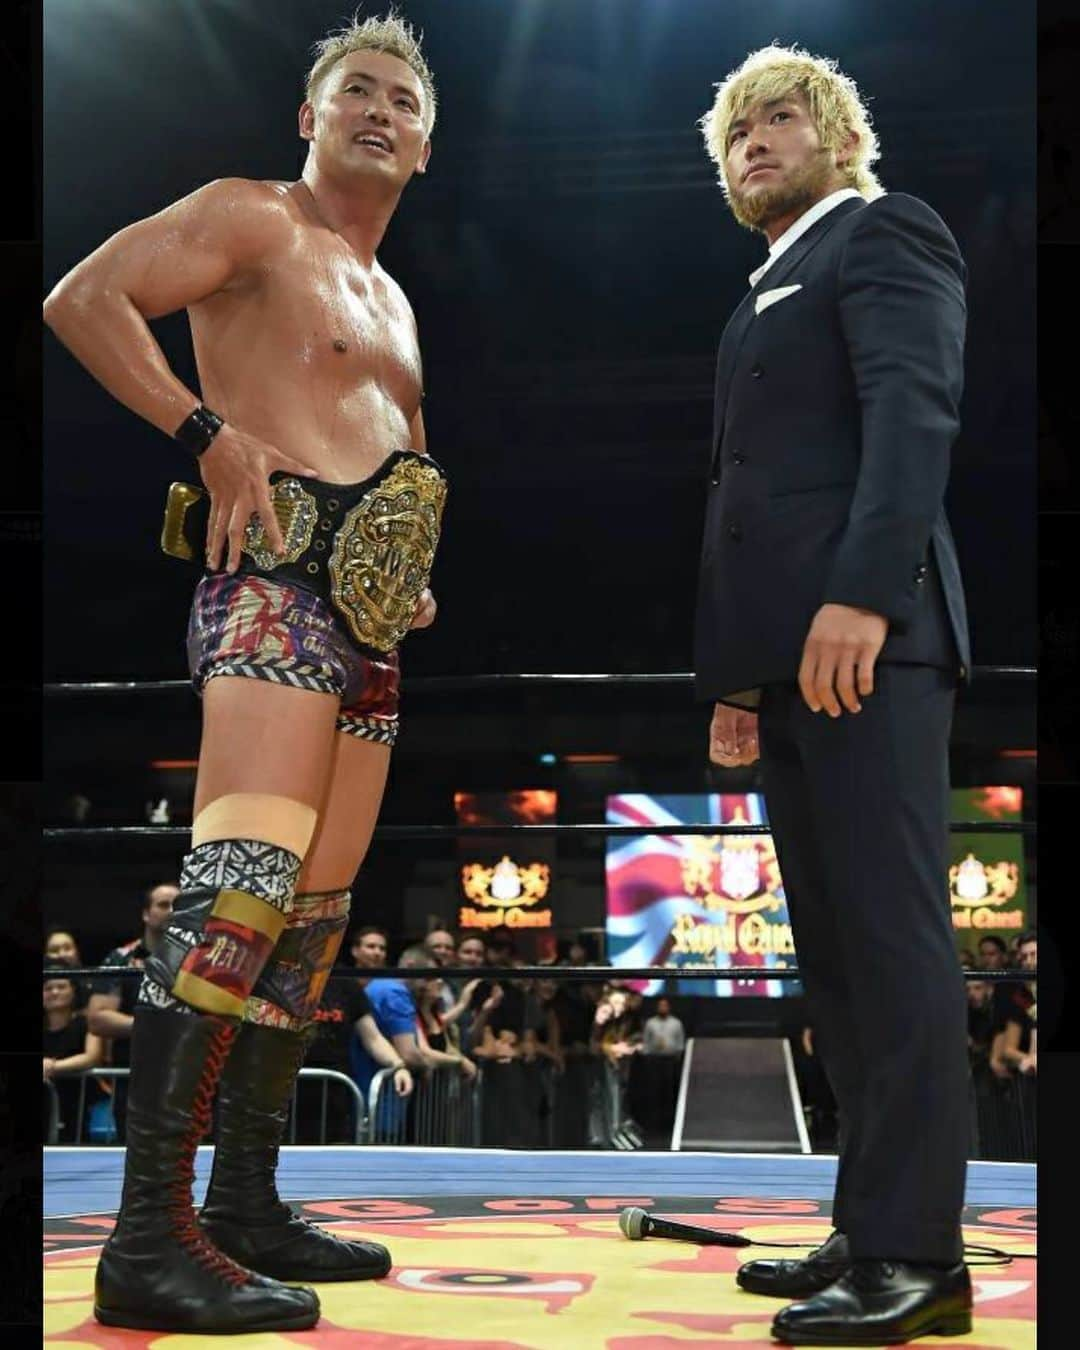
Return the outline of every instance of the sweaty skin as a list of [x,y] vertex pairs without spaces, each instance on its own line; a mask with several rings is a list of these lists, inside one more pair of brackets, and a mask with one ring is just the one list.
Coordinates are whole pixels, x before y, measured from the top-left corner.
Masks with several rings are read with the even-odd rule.
[[204,401],[226,420],[310,466],[316,478],[349,484],[367,478],[393,449],[414,446],[411,425],[420,411],[422,376],[415,320],[403,292],[376,261],[367,269],[341,236],[319,219],[311,196],[303,183],[245,183],[240,195],[258,200],[259,257],[221,289],[188,308]]

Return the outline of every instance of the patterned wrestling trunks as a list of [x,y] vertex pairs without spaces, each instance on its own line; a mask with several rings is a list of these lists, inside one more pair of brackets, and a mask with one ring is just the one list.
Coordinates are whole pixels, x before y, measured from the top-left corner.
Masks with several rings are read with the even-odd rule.
[[345,634],[327,603],[309,591],[260,576],[218,573],[203,578],[195,592],[187,638],[189,667],[196,690],[201,692],[207,681],[219,675],[247,676],[304,689],[334,694],[341,700],[337,729],[362,739],[393,745],[397,735],[400,670],[397,650],[379,660],[361,653]]

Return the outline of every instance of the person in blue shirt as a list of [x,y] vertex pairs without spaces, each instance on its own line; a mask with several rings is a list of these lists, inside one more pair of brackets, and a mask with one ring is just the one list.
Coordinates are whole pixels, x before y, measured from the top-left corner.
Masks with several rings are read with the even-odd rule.
[[[417,997],[429,982],[424,979],[377,978],[367,982],[365,991],[377,1028],[396,1051],[407,1068],[414,1072],[433,1069],[441,1065],[454,1065],[470,1080],[477,1072],[474,1062],[459,1053],[436,1050],[429,1046],[418,1027]],[[365,1046],[357,1034],[350,1039],[349,1055],[351,1075],[366,1096],[380,1065]],[[406,1107],[403,1098],[387,1093],[381,1094],[376,1122],[377,1134],[396,1131],[404,1122]],[[430,958],[423,947],[409,947],[399,958],[399,966],[423,967],[430,964]]]

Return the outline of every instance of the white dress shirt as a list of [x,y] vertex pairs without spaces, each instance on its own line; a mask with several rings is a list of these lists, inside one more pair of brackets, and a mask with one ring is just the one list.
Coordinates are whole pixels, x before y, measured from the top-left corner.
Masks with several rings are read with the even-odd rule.
[[846,188],[835,191],[821,199],[808,209],[771,245],[767,259],[761,266],[749,275],[749,283],[752,288],[787,249],[818,220],[842,202],[850,198],[862,196],[855,188]]

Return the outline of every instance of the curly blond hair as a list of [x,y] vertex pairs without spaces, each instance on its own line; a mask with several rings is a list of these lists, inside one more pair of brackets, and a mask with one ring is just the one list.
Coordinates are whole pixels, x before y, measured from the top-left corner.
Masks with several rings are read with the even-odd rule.
[[884,194],[884,189],[870,166],[879,159],[879,147],[868,110],[854,81],[839,70],[835,59],[814,56],[797,46],[785,47],[775,43],[752,53],[716,87],[717,93],[711,109],[699,120],[708,154],[716,164],[726,199],[731,200],[725,162],[729,126],[753,105],[782,98],[796,92],[805,96],[813,123],[823,147],[834,151],[842,148],[852,131],[858,133],[858,144],[851,158],[838,168],[847,183],[869,201]]
[[358,9],[346,26],[329,34],[314,45],[312,49],[316,58],[306,77],[305,94],[306,100],[314,103],[321,87],[330,71],[344,57],[356,51],[369,51],[389,54],[402,60],[419,78],[424,94],[422,116],[425,136],[430,136],[435,121],[437,100],[433,76],[421,50],[422,34],[417,36],[412,26],[404,20],[392,9],[383,18],[371,16],[361,21]]

